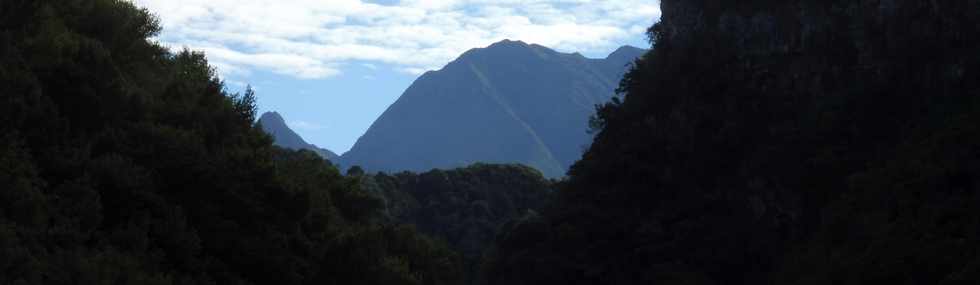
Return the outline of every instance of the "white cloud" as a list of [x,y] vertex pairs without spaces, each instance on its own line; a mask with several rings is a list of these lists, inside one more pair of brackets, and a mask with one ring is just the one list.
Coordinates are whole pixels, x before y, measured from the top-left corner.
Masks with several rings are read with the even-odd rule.
[[430,67],[430,69],[415,67],[398,67],[400,68],[396,68],[396,71],[411,75],[420,75],[424,73],[429,70],[433,70]]
[[293,121],[288,123],[289,127],[295,129],[306,131],[316,131],[323,130],[329,127],[323,125],[311,122],[303,121]]
[[222,74],[247,74],[255,69],[266,70],[299,78],[322,78],[339,74],[342,67],[352,62],[370,62],[394,65],[397,70],[417,74],[426,70],[437,69],[468,49],[485,46],[503,39],[521,40],[563,50],[584,52],[608,50],[623,41],[642,36],[642,31],[661,15],[657,1],[641,0],[404,0],[392,5],[371,4],[361,0],[132,0],[161,17],[164,31],[159,40],[170,46],[204,50]]

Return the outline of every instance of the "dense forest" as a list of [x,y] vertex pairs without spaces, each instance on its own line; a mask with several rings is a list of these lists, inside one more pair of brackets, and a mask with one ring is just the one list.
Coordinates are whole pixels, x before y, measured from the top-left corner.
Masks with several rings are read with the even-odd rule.
[[486,271],[491,284],[970,284],[980,283],[980,211],[977,184],[980,173],[980,24],[980,1],[861,0],[857,1],[760,1],[662,0],[663,20],[648,30],[654,49],[638,61],[619,87],[625,99],[603,105],[592,122],[598,133],[589,151],[572,167],[567,184],[558,191],[556,202],[535,219],[524,220],[502,235]]
[[255,126],[255,93],[228,94],[201,52],[170,52],[149,39],[160,30],[157,18],[127,1],[108,0],[0,0],[0,180],[0,284],[460,284],[464,278],[461,257],[442,244],[418,234],[412,227],[382,224],[370,220],[383,210],[383,201],[361,188],[357,179],[344,177],[338,170],[311,152],[290,152],[273,147],[271,138]]
[[381,198],[384,204],[381,218],[384,223],[393,224],[414,225],[422,233],[446,242],[450,248],[462,256],[467,284],[479,284],[483,282],[480,273],[484,255],[491,246],[497,235],[512,221],[536,216],[550,196],[557,182],[546,180],[541,172],[527,166],[515,165],[474,164],[468,167],[449,170],[436,169],[423,173],[402,172],[390,175],[380,172],[374,175],[365,175],[355,168],[349,173],[351,177],[359,178],[363,189]]

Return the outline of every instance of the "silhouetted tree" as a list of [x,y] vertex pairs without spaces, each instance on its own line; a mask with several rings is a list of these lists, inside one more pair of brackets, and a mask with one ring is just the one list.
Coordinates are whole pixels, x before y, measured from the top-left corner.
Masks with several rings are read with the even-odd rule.
[[592,125],[600,130],[588,152],[572,167],[567,184],[558,191],[556,202],[540,215],[517,222],[501,235],[486,268],[490,284],[975,284],[980,256],[977,249],[980,210],[966,205],[976,200],[980,135],[977,131],[980,58],[974,51],[980,44],[980,1],[760,1],[662,0],[663,20],[649,29],[654,47],[622,81],[623,103],[601,106]]
[[254,125],[256,95],[250,87],[241,95],[229,95],[203,53],[186,50],[171,52],[149,39],[159,32],[159,20],[127,1],[112,0],[13,0],[0,2],[0,238],[0,284],[457,284],[463,280],[459,257],[443,245],[417,233],[410,227],[383,225],[369,218],[381,216],[381,201],[313,153],[284,151],[272,146],[272,139]]

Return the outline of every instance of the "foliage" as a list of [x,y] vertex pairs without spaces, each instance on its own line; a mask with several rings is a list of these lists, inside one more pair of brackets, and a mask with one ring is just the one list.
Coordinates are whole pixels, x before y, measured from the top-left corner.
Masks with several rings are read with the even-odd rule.
[[374,193],[384,201],[384,220],[394,224],[409,224],[426,234],[446,241],[451,248],[459,252],[462,256],[469,284],[481,282],[479,274],[482,257],[492,244],[496,235],[505,224],[541,209],[550,195],[554,182],[544,179],[539,171],[523,165],[499,165],[478,163],[468,167],[450,170],[433,170],[419,174],[403,172],[392,175],[381,173],[370,176],[361,176],[364,190]]
[[439,243],[423,237],[410,228],[370,223],[381,202],[312,153],[284,151],[272,146],[271,139],[255,126],[255,94],[251,89],[241,95],[227,94],[203,54],[185,50],[173,54],[149,39],[159,31],[158,20],[126,0],[13,0],[0,2],[0,247],[0,284],[452,284],[460,282],[459,257]]
[[654,47],[622,81],[623,103],[603,106],[593,124],[600,128],[592,147],[572,169],[567,186],[558,191],[557,203],[537,217],[529,217],[503,233],[486,271],[491,284],[970,284],[978,281],[980,210],[972,205],[977,201],[978,129],[980,58],[974,51],[980,44],[980,1],[763,1],[663,0],[663,20],[649,30]]

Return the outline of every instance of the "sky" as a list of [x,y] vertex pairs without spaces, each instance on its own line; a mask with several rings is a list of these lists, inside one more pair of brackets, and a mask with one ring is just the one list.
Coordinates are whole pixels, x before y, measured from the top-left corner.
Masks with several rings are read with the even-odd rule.
[[649,48],[644,31],[660,17],[659,0],[297,0],[132,0],[136,5],[146,8],[159,17],[164,31],[154,39],[174,50],[185,48],[204,52],[231,92],[239,92],[249,85],[256,91],[260,112],[277,111],[284,117],[288,125],[308,142],[338,153],[346,152],[380,115],[422,72],[439,69],[469,49],[483,47],[504,39],[516,40],[543,45],[564,52],[578,52],[588,57],[602,58],[622,45]]

